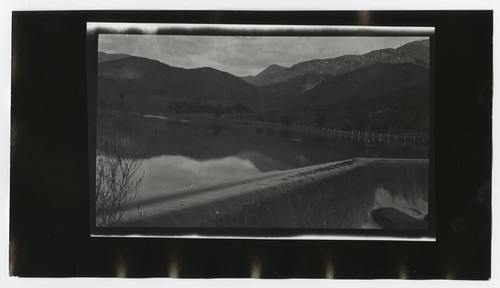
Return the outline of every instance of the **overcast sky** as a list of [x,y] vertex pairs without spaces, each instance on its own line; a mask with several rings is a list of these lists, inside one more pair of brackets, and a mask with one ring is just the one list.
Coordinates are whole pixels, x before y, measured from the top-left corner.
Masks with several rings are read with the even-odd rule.
[[306,60],[332,58],[348,54],[360,55],[373,50],[385,48],[396,48],[404,44],[416,40],[422,39],[426,37],[269,37],[213,36],[142,35],[102,34],[99,37],[99,51],[110,53],[123,53],[158,60],[168,65],[187,68],[212,67],[239,76],[256,75],[270,65],[275,64],[287,67]]

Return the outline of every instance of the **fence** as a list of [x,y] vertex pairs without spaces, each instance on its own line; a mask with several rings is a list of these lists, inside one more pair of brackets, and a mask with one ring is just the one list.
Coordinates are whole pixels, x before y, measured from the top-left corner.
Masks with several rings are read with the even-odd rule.
[[303,125],[286,125],[279,123],[260,122],[239,120],[223,119],[224,122],[228,121],[229,122],[240,125],[251,126],[263,129],[273,129],[299,133],[304,134],[308,134],[319,135],[327,137],[336,137],[361,141],[368,143],[380,143],[409,145],[414,144],[428,144],[429,137],[421,134],[417,135],[418,134],[384,133],[371,131],[351,130],[345,130],[333,128],[322,127],[314,127]]

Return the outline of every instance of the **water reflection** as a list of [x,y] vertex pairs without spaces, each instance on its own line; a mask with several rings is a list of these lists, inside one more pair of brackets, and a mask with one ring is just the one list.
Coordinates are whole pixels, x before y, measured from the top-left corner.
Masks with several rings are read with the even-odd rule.
[[[290,169],[360,157],[373,158],[428,158],[428,148],[421,148],[408,145],[392,145],[384,141],[365,142],[357,140],[355,135],[337,135],[326,132],[302,132],[291,129],[272,129],[263,126],[233,125],[226,121],[215,119],[188,121],[173,120],[163,116],[158,117],[123,114],[107,115],[98,119],[98,128],[107,133],[102,133],[108,142],[133,143],[128,146],[133,158],[143,159],[143,167],[145,174],[141,187],[139,198],[154,196],[174,191],[213,185],[253,176],[265,172]],[[358,134],[359,139],[367,136]]]
[[250,160],[242,159],[235,157],[227,157],[200,161],[183,156],[178,155],[174,156],[166,155],[144,160],[142,168],[146,171],[141,189],[142,191],[136,200],[162,195],[184,189],[193,189],[205,186],[213,185],[254,176],[261,173]]

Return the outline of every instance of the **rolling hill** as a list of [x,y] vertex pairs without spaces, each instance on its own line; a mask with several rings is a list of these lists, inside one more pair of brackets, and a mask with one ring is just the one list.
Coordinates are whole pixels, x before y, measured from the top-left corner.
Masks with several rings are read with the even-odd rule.
[[[377,63],[410,63],[425,67],[429,66],[429,40],[421,40],[408,43],[396,49],[387,49],[375,50],[362,55],[346,55],[329,59],[319,59],[298,63],[287,69],[280,69],[272,73],[264,73],[268,68],[253,78],[249,82],[257,86],[273,91],[278,91],[281,83],[289,83],[293,81],[300,83],[299,88],[295,93],[300,93],[311,89],[321,82],[325,77],[341,75]],[[287,87],[290,85],[283,85]]]
[[[429,75],[428,68],[410,63],[399,63],[395,64],[383,63],[377,63],[336,77],[332,76],[327,77],[319,84],[312,89],[300,95],[300,99],[296,99],[302,104],[315,105],[328,105],[340,103],[359,103],[373,100],[388,101],[381,96],[397,91],[410,88],[420,83],[429,83]],[[428,98],[427,93],[419,97],[422,98]]]
[[103,52],[98,52],[98,63],[100,63],[108,61],[116,60],[124,58],[131,57],[131,55],[121,53],[119,54],[111,54]]
[[289,110],[295,115],[303,119],[309,117],[312,122],[312,115],[325,115],[329,120],[329,124],[346,129],[369,129],[377,131],[397,131],[401,130],[424,131],[429,128],[430,81],[428,68],[410,63],[378,63],[338,76],[329,76],[314,88],[300,95],[290,102]]
[[113,107],[120,109],[132,107],[143,110],[154,109],[158,111],[158,107],[166,106],[168,101],[174,100],[179,101],[228,105],[233,105],[237,103],[242,103],[251,107],[258,105],[262,97],[262,92],[257,88],[245,82],[234,75],[208,67],[192,69],[173,67],[155,60],[133,56],[103,62],[98,65],[98,104]]
[[284,70],[288,69],[284,67],[276,64],[272,64],[255,76],[251,76],[241,77],[241,79],[253,85],[260,86],[259,83],[263,81],[267,78],[272,77],[277,74]]

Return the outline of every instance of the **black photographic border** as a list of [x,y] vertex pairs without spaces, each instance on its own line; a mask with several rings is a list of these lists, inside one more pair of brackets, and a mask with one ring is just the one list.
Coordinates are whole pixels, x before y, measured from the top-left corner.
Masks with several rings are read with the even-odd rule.
[[[324,278],[330,275],[342,279],[403,278],[426,279],[489,279],[491,270],[491,117],[492,83],[492,11],[287,11],[64,11],[54,12],[13,12],[12,65],[12,98],[10,226],[10,274],[23,277],[116,276],[139,277],[170,277],[173,267],[177,267],[179,277],[251,277],[255,267],[260,267],[258,276],[264,278]],[[434,135],[434,163],[436,211],[436,242],[283,240],[90,238],[88,188],[88,138],[86,78],[86,22],[107,22],[253,24],[415,26],[435,27],[435,94],[433,111]],[[335,273],[325,273],[326,266]]]

